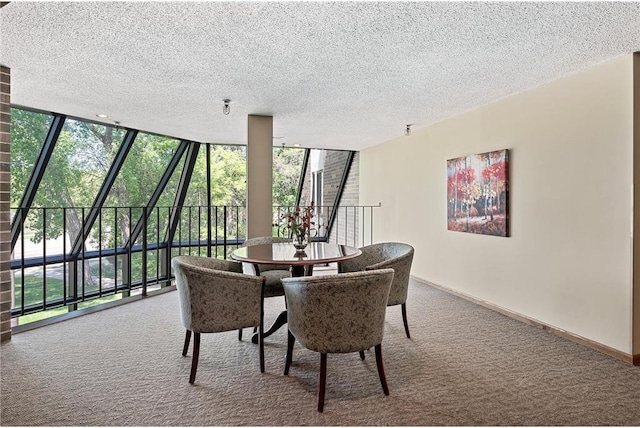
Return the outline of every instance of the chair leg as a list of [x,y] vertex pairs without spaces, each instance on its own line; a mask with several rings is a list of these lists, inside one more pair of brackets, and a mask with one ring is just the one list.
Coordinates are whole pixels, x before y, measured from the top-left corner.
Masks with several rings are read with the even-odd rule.
[[359,353],[361,360],[365,360],[365,356],[364,351],[359,351]]
[[184,344],[183,349],[182,356],[186,356],[188,351],[189,343],[190,345],[191,334],[192,332],[191,331],[187,329],[186,332]]
[[259,326],[254,326],[253,330],[255,334],[257,328],[258,334],[259,355],[260,363],[260,370],[263,374],[265,370],[264,351],[264,298],[265,280],[263,277],[261,292],[260,307],[260,311]]
[[263,326],[264,325],[260,324],[258,331],[259,350],[260,368],[261,373],[265,373],[265,367],[264,346],[264,331]]
[[382,357],[381,344],[375,345],[375,351],[377,368],[381,384],[385,395],[389,395],[389,391],[384,370]]
[[320,376],[319,382],[318,403],[318,409],[317,407],[318,412],[323,412],[325,393],[326,377],[327,355],[326,353],[321,353]]
[[289,330],[288,333],[288,337],[287,350],[285,362],[284,375],[288,375],[290,366],[292,361],[292,354],[294,346],[295,340],[295,338]]
[[238,331],[238,340],[241,341],[242,341],[243,331],[244,330],[240,329]]
[[404,327],[407,338],[410,338],[409,328],[408,326],[406,308],[406,302],[402,304],[401,305],[402,313],[404,325]]
[[194,384],[198,363],[200,344],[200,333],[194,333],[194,345],[192,361],[190,376],[189,383]]

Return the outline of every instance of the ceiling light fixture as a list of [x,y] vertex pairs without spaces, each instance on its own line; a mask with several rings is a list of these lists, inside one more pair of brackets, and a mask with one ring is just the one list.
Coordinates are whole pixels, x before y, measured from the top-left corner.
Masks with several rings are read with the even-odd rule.
[[410,136],[411,134],[411,128],[412,124],[407,124],[406,127],[404,134],[406,136]]
[[106,114],[96,114],[96,117],[103,118],[107,118],[110,117]]
[[223,99],[223,112],[226,116],[227,115],[230,113],[230,104],[231,100],[229,99]]

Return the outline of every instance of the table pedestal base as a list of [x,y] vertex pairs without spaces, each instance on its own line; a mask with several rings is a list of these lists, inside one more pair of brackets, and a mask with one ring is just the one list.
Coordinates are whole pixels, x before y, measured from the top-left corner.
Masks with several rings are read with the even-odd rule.
[[313,272],[313,264],[310,264],[305,266],[303,265],[297,265],[291,266],[291,273],[292,277],[312,276]]
[[[287,323],[287,311],[285,310],[280,313],[271,327],[265,333],[264,331],[263,337],[265,338],[271,335],[281,327]],[[254,333],[251,340],[253,344],[258,344],[258,333]]]
[[[313,273],[313,264],[306,265],[291,265],[291,276],[294,277],[311,276]],[[263,337],[265,338],[271,335],[281,327],[287,323],[287,314],[286,310],[279,314],[277,318],[271,327],[265,332]],[[251,340],[254,344],[258,344],[258,334],[254,333]]]

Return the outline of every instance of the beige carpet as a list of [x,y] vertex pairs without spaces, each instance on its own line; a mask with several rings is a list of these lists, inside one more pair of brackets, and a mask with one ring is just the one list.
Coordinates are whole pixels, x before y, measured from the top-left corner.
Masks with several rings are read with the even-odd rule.
[[[194,387],[187,382],[191,359],[180,356],[184,332],[180,324],[177,294],[173,292],[13,336],[12,341],[1,346],[1,425],[99,425],[103,426],[222,425],[602,425],[640,425],[640,367],[633,366],[526,325],[426,285],[412,281],[408,309],[412,339],[405,339],[399,307],[389,307],[383,348],[386,372],[391,394],[384,397],[378,380],[372,351],[362,363],[357,354],[329,355],[325,413],[316,413],[319,355],[296,347],[290,376],[282,376],[286,337],[284,328],[266,341],[266,374],[259,373],[257,348],[246,339],[239,343],[236,332],[203,335],[200,365]],[[284,306],[282,298],[267,299],[268,324]]]

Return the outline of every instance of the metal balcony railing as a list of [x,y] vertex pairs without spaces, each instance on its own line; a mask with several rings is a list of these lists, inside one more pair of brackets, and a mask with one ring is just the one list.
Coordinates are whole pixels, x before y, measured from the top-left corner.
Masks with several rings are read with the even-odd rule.
[[[173,278],[170,267],[170,259],[177,254],[191,254],[226,259],[234,249],[243,244],[246,233],[246,208],[241,206],[172,206],[149,209],[142,207],[62,208],[33,208],[29,210],[13,209],[12,216],[21,216],[19,236],[13,250],[11,263],[12,281],[12,318],[20,318],[20,325],[31,321],[28,316],[45,312],[56,315],[80,309],[114,299],[138,294],[144,296],[150,291],[170,286]],[[311,239],[334,242],[354,247],[373,243],[373,211],[376,206],[362,206],[336,207],[315,207],[317,228]],[[273,212],[273,236],[284,236],[286,232],[281,223],[282,215],[293,207],[276,206]]]

